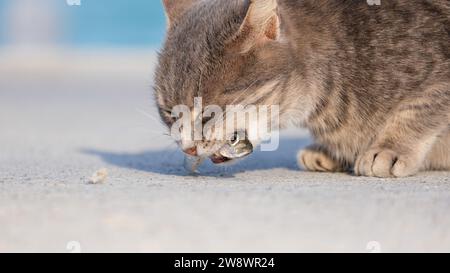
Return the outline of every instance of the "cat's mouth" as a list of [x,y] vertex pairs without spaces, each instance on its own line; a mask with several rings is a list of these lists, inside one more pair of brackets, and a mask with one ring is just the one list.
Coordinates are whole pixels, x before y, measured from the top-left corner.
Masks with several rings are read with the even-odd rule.
[[[215,153],[209,157],[211,161],[215,164],[224,164],[236,160],[241,159],[253,153],[254,148],[252,144],[249,140],[245,138],[245,134],[236,133],[234,137],[226,144]],[[197,169],[206,157],[185,156],[184,166],[187,170],[191,172],[196,173]]]

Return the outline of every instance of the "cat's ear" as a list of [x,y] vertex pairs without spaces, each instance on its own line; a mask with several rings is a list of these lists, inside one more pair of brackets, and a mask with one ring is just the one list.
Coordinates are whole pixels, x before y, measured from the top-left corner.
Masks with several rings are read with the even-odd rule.
[[172,24],[186,12],[197,2],[200,0],[163,0],[163,2],[167,18],[168,26]]
[[273,41],[278,39],[280,34],[280,20],[278,12],[278,7],[277,0],[248,0],[247,9],[247,13],[243,22],[239,29],[239,30],[230,43],[231,43],[232,48],[237,49],[242,53],[247,52],[256,46],[261,45],[267,42]]

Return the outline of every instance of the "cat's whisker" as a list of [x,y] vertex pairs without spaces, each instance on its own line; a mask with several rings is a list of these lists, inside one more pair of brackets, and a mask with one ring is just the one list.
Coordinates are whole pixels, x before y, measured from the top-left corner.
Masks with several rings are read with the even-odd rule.
[[246,95],[246,92],[255,85],[258,81],[259,80],[256,80],[252,82],[246,89],[241,92],[241,94],[239,94],[239,96],[232,101],[231,105],[233,105],[240,99],[245,95]]
[[137,108],[136,107],[136,111],[146,117],[164,126],[165,126],[165,125],[160,118],[158,118],[151,114],[141,109]]
[[[217,129],[217,126],[223,126],[223,122],[229,114],[230,109],[228,109],[226,108],[221,117],[215,120],[215,124],[214,125]],[[235,103],[245,95],[248,90],[250,90],[250,88],[254,86],[254,84],[259,80],[255,80],[243,91],[239,95],[237,98],[235,98],[229,106],[234,106]],[[240,105],[242,105],[241,103]],[[245,102],[245,99],[244,100]]]
[[[265,89],[266,92],[256,92],[247,98],[244,99],[239,105],[240,105],[245,108],[253,104],[266,95],[267,92],[271,91],[272,91],[272,88],[267,88],[267,91]],[[231,115],[235,114],[233,113],[229,113],[230,109],[225,109],[223,116],[224,117],[215,121],[218,122],[214,125],[217,126],[223,126],[223,121],[228,119],[229,118],[233,118]],[[247,89],[242,92],[238,98],[233,101],[236,102],[242,95],[243,94],[253,86],[257,81],[254,81]],[[277,80],[274,81],[274,86],[272,87],[276,87]]]
[[150,128],[148,128],[144,125],[139,126],[127,127],[127,130],[141,130],[154,134],[154,135],[169,136],[167,133],[163,133],[159,130],[155,130]]

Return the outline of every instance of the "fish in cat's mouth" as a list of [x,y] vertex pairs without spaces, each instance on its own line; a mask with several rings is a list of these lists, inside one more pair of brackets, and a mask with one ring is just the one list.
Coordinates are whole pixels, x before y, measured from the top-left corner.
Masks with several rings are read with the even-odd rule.
[[[217,165],[232,162],[230,161],[241,159],[253,153],[254,147],[252,143],[247,139],[245,133],[235,133],[231,140],[227,143],[215,153],[209,157],[212,162]],[[186,157],[185,164],[185,168],[190,171],[195,172],[199,166],[204,160],[206,158],[198,157]]]
[[219,164],[226,163],[233,160],[243,158],[249,155],[253,152],[253,146],[251,142],[247,138],[245,133],[236,132],[232,138],[220,149],[216,153],[210,157],[211,161],[215,164]]

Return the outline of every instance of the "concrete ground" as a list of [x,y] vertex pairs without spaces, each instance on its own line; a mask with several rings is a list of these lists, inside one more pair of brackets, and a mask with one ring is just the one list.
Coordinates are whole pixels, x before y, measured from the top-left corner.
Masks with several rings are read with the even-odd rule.
[[[90,52],[28,54],[0,51],[0,252],[71,252],[123,251],[130,252],[345,252],[450,251],[450,173],[424,173],[412,178],[391,180],[362,178],[344,174],[323,174],[302,172],[296,167],[295,153],[310,141],[303,131],[292,131],[284,134],[280,149],[270,153],[257,153],[239,165],[222,169],[209,165],[202,167],[202,175],[194,177],[186,174],[182,166],[182,157],[159,123],[151,97],[151,73],[155,60],[153,52]],[[94,171],[107,167],[110,176],[103,185],[91,185],[86,182]]]

